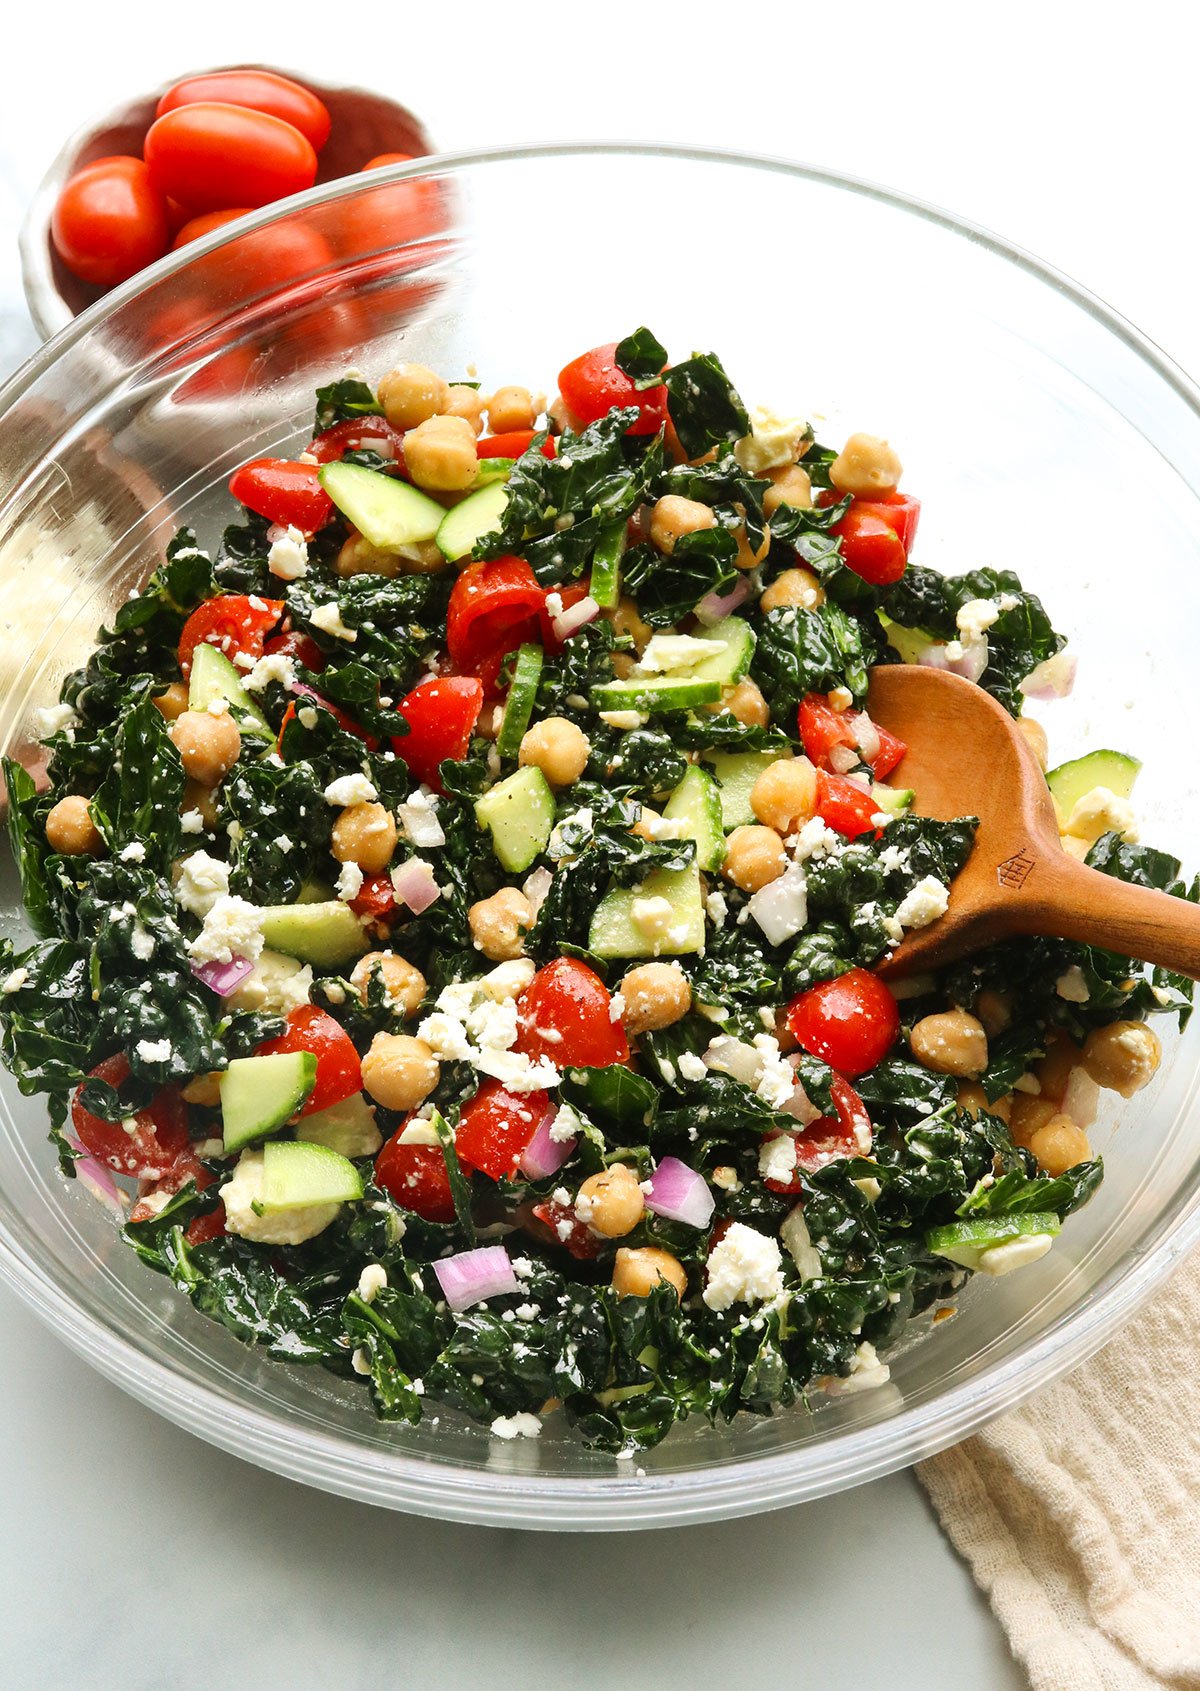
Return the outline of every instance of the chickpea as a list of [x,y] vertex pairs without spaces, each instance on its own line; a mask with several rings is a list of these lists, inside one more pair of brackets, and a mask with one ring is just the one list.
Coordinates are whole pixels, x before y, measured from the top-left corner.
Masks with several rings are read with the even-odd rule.
[[984,988],[978,995],[974,1007],[976,1015],[981,1022],[989,1038],[996,1037],[1012,1023],[1012,1001],[1010,995],[990,988]]
[[685,1295],[687,1287],[686,1272],[679,1260],[670,1253],[657,1247],[630,1248],[622,1247],[617,1250],[613,1267],[612,1286],[619,1296],[647,1297],[658,1284],[665,1282],[673,1286],[680,1300]]
[[463,418],[469,423],[477,436],[481,433],[483,425],[484,399],[479,390],[462,384],[454,384],[449,387],[447,402],[441,414]]
[[373,545],[361,535],[351,535],[341,546],[334,565],[337,575],[342,578],[363,574],[375,574],[387,577],[394,577],[404,572],[403,561],[398,553],[381,549]]
[[1045,771],[1048,766],[1048,739],[1046,731],[1041,723],[1030,717],[1023,716],[1017,720],[1016,726],[1030,747],[1041,769]]
[[650,537],[656,549],[666,554],[672,553],[677,542],[685,534],[711,529],[717,526],[717,519],[714,511],[706,505],[677,495],[666,495],[659,499],[651,510]]
[[185,782],[184,791],[180,807],[182,814],[197,810],[205,828],[211,830],[217,826],[218,816],[213,790],[199,782],[190,779]]
[[627,635],[632,639],[635,649],[640,656],[653,634],[653,628],[643,620],[638,611],[635,601],[628,597],[622,597],[616,609],[609,614],[614,630],[619,634]]
[[189,708],[189,690],[187,684],[182,682],[174,682],[169,685],[165,691],[153,697],[152,702],[168,722],[173,722]]
[[363,1003],[367,1004],[370,979],[377,973],[382,981],[386,1000],[405,1018],[415,1016],[427,992],[427,983],[420,970],[406,959],[390,951],[375,951],[367,954],[356,963],[350,975],[351,984],[356,988]]
[[436,492],[460,492],[470,487],[479,472],[475,433],[468,419],[443,414],[431,417],[406,433],[403,447],[405,463],[413,480],[419,487]]
[[775,880],[785,872],[787,860],[782,838],[773,827],[757,825],[747,825],[735,829],[728,838],[726,855],[722,868],[724,877],[745,892],[754,893]]
[[910,1036],[910,1044],[914,1056],[927,1067],[937,1072],[974,1079],[986,1069],[988,1060],[987,1039],[982,1025],[975,1016],[961,1009],[926,1016],[915,1025]]
[[1020,1091],[1013,1091],[1009,1121],[1010,1131],[1015,1143],[1029,1149],[1034,1134],[1049,1123],[1057,1113],[1056,1104],[1051,1100]]
[[436,1087],[440,1077],[440,1066],[429,1045],[423,1040],[405,1035],[377,1033],[361,1064],[362,1083],[365,1089],[376,1102],[391,1110],[408,1111],[417,1108]]
[[760,599],[760,608],[764,613],[787,607],[817,609],[825,602],[826,594],[815,574],[806,568],[798,567],[783,571],[764,591]]
[[993,1101],[989,1101],[983,1088],[973,1081],[965,1081],[957,1087],[957,1102],[959,1107],[967,1111],[976,1120],[982,1111],[998,1117],[1008,1123],[1012,1100],[1011,1095],[1005,1095]]
[[524,955],[524,940],[534,923],[533,907],[519,889],[505,886],[490,897],[473,903],[468,912],[468,919],[475,946],[491,961],[500,962],[512,960]]
[[733,531],[737,546],[737,553],[733,561],[736,568],[742,571],[748,571],[757,567],[767,556],[771,544],[769,528],[764,528],[763,536],[757,548],[752,547],[744,521]]
[[186,775],[211,788],[217,786],[236,762],[241,748],[241,737],[236,723],[227,710],[216,716],[207,711],[187,710],[170,725],[169,734],[180,754]]
[[623,1022],[627,1033],[634,1036],[670,1026],[689,1013],[692,1005],[692,994],[690,985],[678,962],[652,962],[631,969],[623,978],[619,990],[625,1004]]
[[766,767],[755,782],[750,795],[751,808],[759,821],[785,835],[794,833],[814,815],[816,806],[816,770],[807,757],[800,756],[789,759],[780,759]]
[[1058,1176],[1091,1157],[1091,1148],[1086,1133],[1065,1115],[1055,1114],[1051,1120],[1032,1134],[1028,1147],[1044,1171],[1051,1176]]
[[1147,1024],[1136,1021],[1120,1021],[1092,1031],[1083,1049],[1083,1066],[1098,1084],[1127,1098],[1148,1084],[1159,1066],[1162,1052],[1160,1039]]
[[887,441],[865,433],[856,433],[850,436],[842,450],[830,466],[830,480],[838,492],[873,498],[894,491],[901,477],[902,467],[898,457]]
[[1060,1104],[1066,1092],[1071,1072],[1080,1062],[1080,1049],[1066,1034],[1060,1034],[1047,1040],[1046,1055],[1033,1064],[1033,1071],[1040,1082],[1040,1096]]
[[809,509],[813,503],[811,483],[808,473],[796,463],[788,466],[768,471],[767,475],[772,484],[765,492],[763,500],[764,513],[769,519],[782,505]]
[[493,433],[503,433],[516,430],[527,430],[534,426],[539,407],[528,389],[518,385],[507,385],[496,390],[488,400],[487,407],[490,427]]
[[637,1225],[644,1211],[644,1198],[636,1172],[626,1164],[616,1163],[606,1170],[589,1177],[581,1184],[576,1201],[576,1214],[596,1232],[611,1238],[626,1235]]
[[741,724],[764,727],[770,724],[770,711],[764,696],[756,683],[747,677],[737,683],[724,689],[721,700],[707,708],[711,714],[731,713]]
[[220,1085],[221,1075],[218,1070],[194,1077],[182,1088],[181,1095],[185,1102],[204,1107],[217,1108],[220,1103]]
[[389,423],[399,430],[412,429],[436,414],[445,414],[449,399],[449,386],[442,377],[424,365],[413,363],[405,363],[395,368],[380,381],[377,396]]
[[538,767],[552,787],[568,786],[582,775],[591,751],[590,741],[579,727],[565,718],[554,716],[545,719],[529,728],[521,740],[519,751],[519,765]]
[[367,875],[378,875],[387,867],[396,848],[396,823],[382,804],[367,804],[348,804],[334,824],[328,847],[340,863],[356,863]]
[[93,855],[103,850],[103,840],[91,816],[88,800],[78,795],[68,795],[56,803],[47,816],[45,826],[47,843],[52,851],[64,855]]

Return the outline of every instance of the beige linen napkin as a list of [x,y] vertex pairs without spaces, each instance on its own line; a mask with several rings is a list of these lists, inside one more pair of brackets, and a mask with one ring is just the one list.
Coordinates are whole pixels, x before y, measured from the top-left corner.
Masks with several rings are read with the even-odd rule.
[[965,1442],[920,1465],[917,1471],[950,1538],[990,1601],[1036,1691],[1178,1691],[1200,1687],[1200,1257],[1197,1253],[1124,1332],[1075,1373]]

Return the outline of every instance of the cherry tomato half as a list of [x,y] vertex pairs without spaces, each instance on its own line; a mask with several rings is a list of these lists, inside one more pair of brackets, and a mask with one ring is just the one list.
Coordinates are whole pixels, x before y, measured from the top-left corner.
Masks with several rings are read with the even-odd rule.
[[590,1260],[599,1256],[607,1242],[577,1217],[572,1207],[550,1199],[532,1206],[532,1216],[550,1231],[551,1242],[564,1248],[577,1260]]
[[155,1206],[146,1201],[153,1196],[174,1196],[190,1180],[194,1181],[198,1191],[204,1191],[213,1184],[215,1177],[199,1161],[190,1144],[177,1154],[169,1169],[159,1177],[139,1180],[138,1199],[130,1210],[128,1221],[135,1223],[149,1219],[156,1212]]
[[238,502],[270,521],[281,525],[294,526],[310,536],[329,521],[333,508],[332,501],[319,483],[317,466],[280,459],[264,458],[252,461],[238,469],[229,480],[229,491]]
[[463,1105],[455,1137],[456,1150],[464,1166],[479,1170],[494,1180],[513,1176],[518,1163],[549,1107],[549,1095],[539,1091],[522,1094],[509,1093],[497,1080],[488,1079],[473,1097]]
[[920,501],[913,496],[895,491],[873,500],[856,498],[851,509],[878,518],[893,528],[901,542],[907,555],[911,554],[920,515]]
[[320,674],[326,666],[326,656],[311,636],[293,630],[271,637],[264,642],[263,651],[265,655],[278,654],[290,657],[311,672]]
[[349,902],[350,907],[359,917],[371,922],[385,921],[394,913],[396,906],[395,890],[390,876],[386,871],[364,875],[360,890]]
[[559,373],[559,390],[572,422],[577,427],[596,421],[616,407],[636,407],[641,413],[626,432],[633,435],[655,434],[667,421],[668,389],[661,385],[639,391],[632,379],[617,367],[615,360],[616,342],[589,350],[566,365]]
[[283,1034],[260,1045],[256,1051],[260,1055],[308,1052],[317,1058],[316,1078],[312,1091],[298,1114],[305,1116],[323,1110],[343,1101],[361,1089],[361,1069],[357,1051],[350,1037],[334,1018],[318,1006],[305,1004],[288,1011],[286,1029]]
[[895,527],[881,516],[852,505],[844,518],[831,529],[841,541],[841,556],[847,567],[871,585],[882,586],[893,584],[902,577],[907,566],[907,554]]
[[309,140],[291,124],[266,113],[231,104],[203,102],[181,106],[156,119],[145,139],[144,154],[151,181],[160,191],[195,214],[235,206],[259,207],[312,186],[317,172],[317,156]]
[[286,77],[267,71],[245,69],[215,72],[188,77],[175,84],[158,102],[156,116],[160,118],[184,106],[214,102],[268,114],[298,129],[318,153],[327,140],[331,129],[331,114],[315,93]]
[[879,750],[869,762],[876,780],[882,780],[894,770],[903,759],[907,751],[907,744],[877,723],[873,724],[879,743]]
[[[480,460],[499,457],[517,459],[528,449],[536,431],[529,429],[512,431],[482,437],[477,442],[477,456]],[[544,441],[540,450],[543,457],[553,460],[557,450],[555,437],[551,435]]]
[[830,753],[835,746],[855,747],[857,743],[851,714],[834,710],[825,695],[808,692],[800,702],[798,717],[798,729],[805,753],[812,763],[822,770],[830,768]]
[[403,1208],[410,1210],[429,1222],[448,1223],[456,1218],[444,1156],[439,1146],[423,1144],[402,1144],[400,1140],[408,1119],[386,1143],[378,1154],[374,1166],[375,1181]]
[[599,976],[587,965],[573,958],[561,957],[539,970],[518,1001],[518,1035],[515,1048],[535,1061],[544,1057],[560,1069],[567,1067],[603,1067],[628,1061],[629,1047],[622,1023],[612,1020],[610,994]]
[[368,449],[385,458],[394,461],[407,480],[402,451],[404,434],[381,416],[365,415],[357,418],[350,418],[333,425],[315,438],[308,446],[307,452],[322,464],[340,459],[349,451]]
[[204,602],[188,617],[180,636],[178,654],[181,671],[185,679],[190,675],[192,655],[198,644],[213,644],[232,662],[240,655],[256,660],[262,655],[265,635],[279,619],[285,608],[283,601],[264,600],[244,595],[222,594]]
[[[144,1179],[155,1179],[166,1175],[179,1155],[189,1150],[186,1108],[176,1087],[165,1087],[158,1091],[148,1106],[122,1121],[109,1122],[92,1114],[81,1102],[81,1088],[74,1095],[71,1106],[72,1125],[75,1133],[87,1152],[104,1165],[120,1173]],[[130,1064],[124,1054],[115,1054],[96,1066],[88,1075],[118,1089],[130,1075]]]
[[863,834],[878,830],[874,820],[879,808],[874,796],[850,779],[818,769],[816,773],[816,813],[826,825],[852,840]]
[[900,1020],[897,1002],[885,983],[865,969],[856,966],[839,977],[820,983],[800,994],[786,1007],[786,1025],[800,1046],[846,1076],[855,1077],[874,1067],[892,1046],[899,1032]]
[[177,250],[223,226],[239,217],[247,215],[252,208],[238,208],[209,212],[188,219],[179,229],[172,243],[172,250]]
[[792,1136],[796,1149],[796,1172],[787,1183],[768,1179],[763,1182],[770,1190],[783,1194],[797,1194],[803,1189],[799,1173],[814,1173],[834,1160],[868,1154],[871,1142],[871,1123],[861,1099],[848,1082],[839,1075],[834,1075],[830,1089],[836,1115],[817,1118]]
[[99,287],[115,286],[165,254],[171,239],[166,201],[151,179],[143,160],[131,157],[116,156],[97,159],[76,172],[61,190],[51,220],[51,236],[57,252],[74,276]]
[[440,775],[440,764],[447,759],[458,761],[464,757],[483,703],[484,689],[481,680],[471,676],[448,676],[421,682],[397,706],[398,713],[409,723],[410,733],[393,738],[393,748],[404,760],[414,778],[439,792],[444,791]]
[[460,574],[450,594],[447,616],[447,649],[455,669],[465,674],[478,673],[485,664],[496,663],[527,640],[540,638],[539,614],[545,603],[546,591],[538,584],[527,561],[508,554],[490,561],[470,563]]
[[[560,638],[554,630],[554,619],[543,605],[539,617],[541,642],[547,653],[552,656],[561,653],[567,641]],[[577,604],[590,593],[590,581],[578,582],[557,589],[564,611]]]

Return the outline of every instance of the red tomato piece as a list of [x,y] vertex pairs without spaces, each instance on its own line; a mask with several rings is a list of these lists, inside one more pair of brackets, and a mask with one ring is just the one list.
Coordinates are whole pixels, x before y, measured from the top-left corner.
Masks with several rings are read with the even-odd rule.
[[333,509],[332,500],[319,483],[317,466],[292,462],[288,460],[264,458],[252,461],[236,471],[229,481],[229,491],[237,501],[269,521],[284,526],[294,526],[310,536],[330,520]]
[[186,1229],[184,1235],[185,1243],[191,1247],[200,1246],[226,1234],[226,1213],[223,1203],[218,1202],[214,1209],[206,1214],[195,1218]]
[[411,162],[415,155],[403,152],[390,152],[376,155],[370,159],[361,167],[361,171],[367,171]]
[[346,419],[333,425],[315,438],[306,450],[322,464],[341,459],[349,451],[366,449],[394,462],[407,479],[402,450],[404,436],[402,431],[395,428],[383,416],[369,415]]
[[172,250],[177,250],[240,217],[248,214],[252,208],[237,208],[209,212],[190,218],[179,228],[172,243]]
[[488,561],[471,563],[461,572],[451,592],[447,615],[447,649],[455,669],[464,674],[479,673],[484,663],[496,663],[529,639],[539,638],[539,615],[545,603],[546,591],[538,584],[526,560],[508,555]]
[[293,630],[266,639],[263,648],[264,655],[278,654],[290,657],[296,662],[314,673],[320,673],[326,666],[326,656],[312,637]]
[[573,958],[561,957],[539,970],[518,1001],[518,1035],[515,1048],[535,1061],[544,1057],[560,1069],[568,1067],[602,1067],[628,1061],[629,1047],[622,1023],[611,1018],[611,996],[599,976],[587,965]]
[[910,555],[917,530],[921,506],[920,501],[912,496],[895,491],[878,499],[869,500],[856,498],[852,508],[856,511],[878,518],[892,527],[903,545],[906,555]]
[[331,127],[330,112],[315,93],[290,79],[269,71],[244,69],[208,73],[185,78],[173,86],[158,102],[156,116],[161,117],[184,106],[215,102],[268,114],[298,129],[315,151],[319,151],[328,139]]
[[441,793],[440,765],[444,760],[460,761],[465,755],[483,704],[484,688],[481,680],[472,676],[448,676],[420,682],[397,706],[398,713],[408,722],[410,731],[407,735],[393,737],[393,748],[404,760],[415,779]]
[[495,1180],[513,1176],[520,1159],[549,1108],[548,1094],[539,1091],[523,1094],[509,1093],[497,1080],[488,1079],[462,1108],[455,1138],[456,1149],[463,1166],[478,1170]]
[[195,214],[235,206],[259,207],[313,186],[317,171],[317,155],[308,139],[292,124],[266,113],[227,103],[203,102],[181,106],[156,119],[145,136],[144,155],[150,178],[159,191]]
[[361,1073],[359,1057],[353,1042],[341,1026],[329,1013],[317,1006],[306,1003],[288,1012],[286,1031],[256,1048],[259,1055],[308,1052],[317,1058],[316,1079],[311,1093],[299,1112],[302,1117],[323,1110],[343,1101],[361,1089]]
[[879,740],[879,750],[870,763],[876,779],[881,781],[894,770],[903,759],[907,751],[907,744],[877,723],[874,727]]
[[857,744],[852,719],[846,712],[835,711],[825,696],[817,693],[809,693],[801,700],[798,716],[798,728],[806,756],[820,769],[830,769],[829,753],[836,746],[853,747]]
[[[516,459],[530,447],[536,431],[528,429],[485,436],[477,440],[477,455],[480,460],[499,457]],[[543,443],[540,450],[543,457],[551,459],[556,456],[556,439],[551,434]]]
[[639,391],[632,380],[615,363],[616,342],[589,350],[566,365],[559,373],[559,390],[573,425],[577,428],[598,420],[614,408],[636,407],[640,414],[626,432],[633,435],[656,434],[667,422],[668,393],[665,386],[659,385]]
[[262,655],[265,635],[279,619],[285,608],[283,601],[263,600],[252,596],[223,594],[202,603],[188,618],[181,633],[178,650],[180,668],[185,679],[189,676],[193,652],[198,644],[214,644],[231,662],[241,655],[256,660]]
[[553,1236],[553,1242],[563,1247],[577,1260],[592,1260],[600,1254],[606,1242],[577,1217],[572,1208],[551,1199],[533,1206],[532,1215],[550,1230]]
[[194,1181],[198,1191],[204,1191],[213,1184],[215,1177],[199,1162],[190,1144],[179,1152],[170,1168],[159,1178],[139,1180],[138,1197],[129,1214],[129,1221],[136,1222],[146,1220],[156,1212],[155,1206],[146,1201],[151,1197],[162,1194],[174,1195],[190,1180]]
[[874,974],[856,966],[839,977],[819,983],[795,997],[785,1011],[787,1027],[800,1046],[846,1076],[855,1077],[873,1068],[886,1054],[899,1034],[900,1018],[897,1002],[887,985]]
[[455,1220],[455,1211],[444,1157],[440,1147],[424,1144],[404,1144],[400,1142],[405,1122],[385,1144],[377,1155],[374,1170],[375,1181],[403,1208],[410,1210],[429,1222],[446,1223]]
[[[134,1124],[131,1131],[124,1122],[108,1122],[86,1110],[77,1091],[71,1103],[72,1126],[84,1149],[98,1161],[117,1172],[143,1179],[157,1179],[167,1174],[181,1153],[188,1151],[187,1110],[176,1087],[164,1087],[157,1092],[149,1105],[126,1119]],[[95,1066],[88,1078],[97,1078],[118,1089],[130,1074],[130,1065],[124,1054],[116,1054]]]
[[170,242],[170,224],[165,198],[153,183],[141,158],[115,156],[97,159],[76,172],[61,190],[52,215],[51,234],[56,251],[73,274],[88,283],[107,288],[122,282],[166,253]]
[[349,901],[350,907],[357,915],[366,920],[379,921],[387,919],[394,912],[396,904],[394,887],[388,872],[365,874],[359,893]]
[[832,533],[840,538],[842,559],[846,566],[870,584],[876,586],[890,585],[901,578],[907,566],[907,554],[895,527],[881,516],[865,512],[855,504],[833,528]]
[[818,769],[816,777],[816,812],[826,825],[850,839],[858,838],[862,834],[878,830],[873,818],[878,812],[878,806],[872,794],[847,778]]
[[[369,733],[355,720],[339,707],[305,684],[297,681],[293,683],[292,692],[312,699],[332,714],[340,727],[361,740],[373,751],[378,749],[378,739]],[[296,713],[297,706],[289,704],[280,727],[277,748],[282,745],[284,731]]]

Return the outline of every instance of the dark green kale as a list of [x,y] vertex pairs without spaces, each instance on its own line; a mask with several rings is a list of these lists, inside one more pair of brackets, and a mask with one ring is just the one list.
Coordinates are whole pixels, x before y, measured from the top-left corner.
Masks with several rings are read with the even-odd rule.
[[372,390],[365,381],[351,376],[317,389],[314,423],[314,434],[320,434],[337,423],[366,415],[382,415],[382,408]]
[[642,326],[616,344],[615,361],[618,368],[632,380],[636,389],[641,391],[661,385],[663,369],[667,361],[667,351],[648,328]]
[[877,622],[862,622],[830,601],[816,610],[786,607],[755,618],[757,641],[750,673],[762,689],[776,721],[794,721],[800,700],[810,691],[826,692],[838,685],[845,685],[860,704],[866,697],[870,667],[878,661],[885,644]]
[[734,563],[738,546],[731,530],[719,526],[682,535],[668,558],[646,542],[629,548],[622,562],[623,589],[637,599],[639,614],[653,627],[670,627],[692,612],[707,593],[728,591],[738,576]]
[[750,420],[744,404],[716,355],[696,353],[690,359],[674,365],[664,373],[663,380],[668,390],[670,417],[683,450],[689,460],[701,457],[713,447],[729,446],[751,432]]

